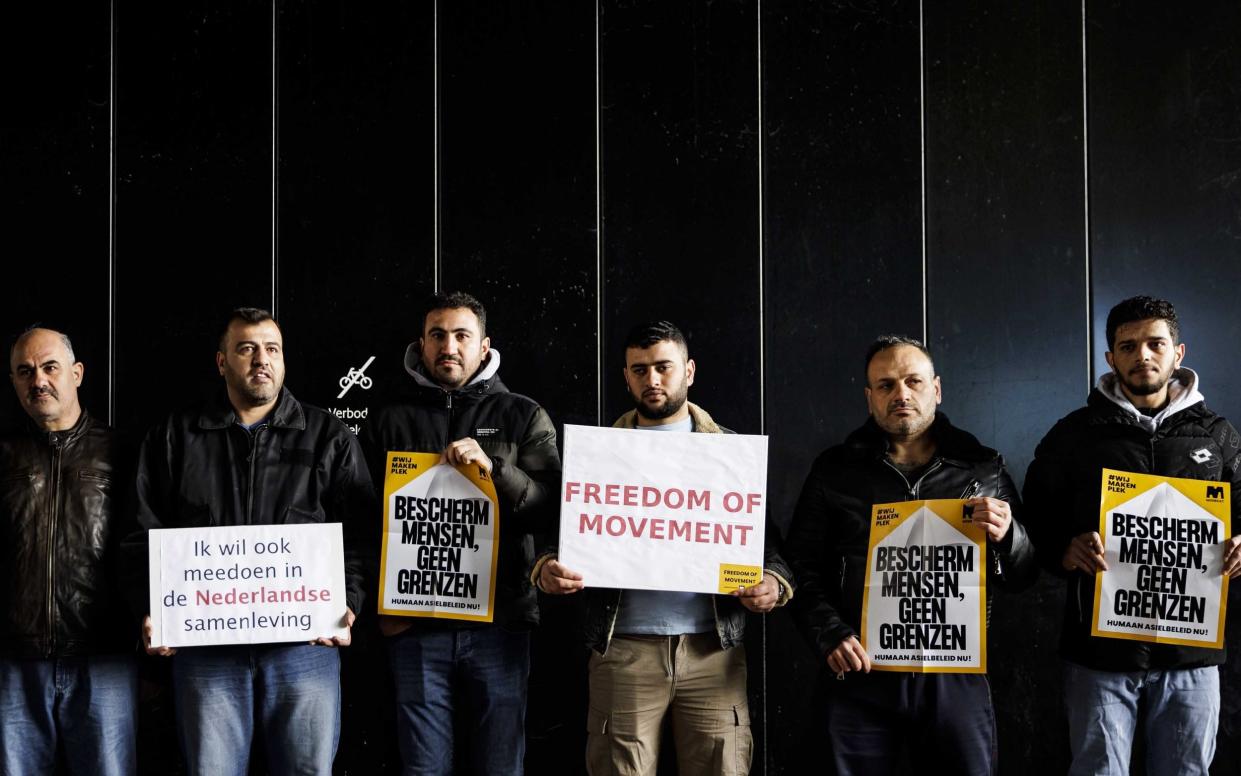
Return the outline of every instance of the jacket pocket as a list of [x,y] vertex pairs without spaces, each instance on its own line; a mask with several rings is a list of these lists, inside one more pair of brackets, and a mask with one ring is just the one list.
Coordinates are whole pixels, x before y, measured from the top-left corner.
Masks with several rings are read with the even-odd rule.
[[325,522],[325,516],[322,510],[312,510],[294,506],[290,506],[286,510],[283,521],[284,524],[317,524]]
[[112,477],[110,473],[97,470],[83,469],[78,472],[79,479],[88,482],[98,483],[104,486],[110,486],[112,482]]

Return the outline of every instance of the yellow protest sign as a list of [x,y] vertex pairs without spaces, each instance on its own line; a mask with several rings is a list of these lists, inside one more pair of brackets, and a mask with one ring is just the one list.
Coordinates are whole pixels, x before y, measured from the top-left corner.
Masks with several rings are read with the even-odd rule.
[[962,499],[914,501],[880,504],[873,506],[862,614],[862,645],[870,656],[874,670],[925,673],[984,673],[986,669],[986,558],[984,529],[973,523]]
[[494,485],[486,469],[473,465],[453,466],[440,462],[440,454],[389,452],[385,469],[382,548],[378,606],[380,614],[457,619],[491,622],[494,616],[495,579],[499,545],[500,515]]
[[1108,570],[1097,574],[1091,633],[1095,636],[1214,648],[1223,647],[1228,580],[1222,573],[1223,543],[1230,535],[1230,483],[1165,477],[1106,469],[1102,470],[1100,528]]

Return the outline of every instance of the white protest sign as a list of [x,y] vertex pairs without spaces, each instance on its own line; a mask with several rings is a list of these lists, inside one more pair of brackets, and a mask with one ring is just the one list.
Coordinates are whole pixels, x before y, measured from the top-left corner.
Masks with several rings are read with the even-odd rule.
[[1223,648],[1228,580],[1222,573],[1223,543],[1230,535],[1230,483],[1166,477],[1104,469],[1102,473],[1100,531],[1109,570],[1097,574],[1092,634],[1096,636],[1217,648]]
[[494,617],[495,581],[500,537],[499,503],[489,472],[480,466],[442,464],[440,454],[388,451],[384,483],[383,531],[378,612],[388,615],[428,617],[491,622]]
[[985,532],[973,522],[962,499],[913,501],[874,505],[862,616],[862,642],[876,671],[979,673],[986,671]]
[[319,637],[347,637],[342,531],[339,523],[162,529],[149,532],[150,609],[153,627],[152,646],[178,647],[281,642],[309,642]]
[[559,560],[583,575],[586,586],[712,593],[725,593],[756,584],[762,580],[766,495],[767,438],[762,436],[648,431],[566,425],[561,506]]

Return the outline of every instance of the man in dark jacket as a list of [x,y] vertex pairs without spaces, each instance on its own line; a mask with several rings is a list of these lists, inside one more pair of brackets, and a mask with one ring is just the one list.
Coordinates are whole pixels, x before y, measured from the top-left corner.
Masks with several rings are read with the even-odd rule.
[[[585,636],[590,649],[587,767],[592,776],[616,773],[653,775],[658,764],[662,721],[671,715],[679,772],[704,776],[743,776],[749,772],[752,745],[746,693],[746,662],[743,642],[746,612],[764,613],[792,599],[792,575],[778,553],[778,535],[768,524],[765,545],[764,574],[760,583],[729,596],[682,592],[586,588]],[[695,369],[682,331],[665,320],[636,326],[626,339],[624,376],[635,409],[618,418],[613,427],[669,432],[732,433],[716,424],[707,412],[687,401],[688,388],[693,384]],[[582,590],[587,579],[548,554],[542,556],[531,575],[548,594],[570,594]]]
[[484,306],[472,296],[460,292],[435,294],[424,310],[420,338],[408,348],[404,364],[413,381],[407,399],[379,410],[362,434],[377,486],[382,487],[387,452],[440,453],[450,464],[474,464],[489,472],[499,501],[499,554],[495,579],[493,623],[418,617],[381,617],[380,627],[387,637],[398,705],[398,743],[407,774],[437,774],[453,772],[454,718],[468,721],[472,772],[479,774],[522,774],[525,746],[524,723],[529,667],[529,631],[538,621],[537,602],[525,572],[533,561],[533,533],[544,531],[553,518],[560,471],[555,430],[546,412],[530,398],[509,392],[498,376],[500,352],[490,346]]
[[83,381],[84,365],[76,361],[67,335],[39,327],[21,334],[11,349],[11,380],[30,422],[24,429],[0,437],[0,688],[0,774],[52,774],[59,744],[72,774],[128,775],[136,771],[134,711],[137,698],[135,631],[115,581],[114,553],[120,516],[115,508],[119,489],[124,489],[123,458],[115,434],[80,407],[77,391]]
[[800,588],[793,614],[804,634],[838,680],[828,683],[827,722],[835,763],[839,774],[889,774],[914,769],[908,760],[911,754],[953,774],[991,774],[995,772],[996,726],[988,685],[982,674],[871,672],[871,661],[859,638],[873,504],[926,499],[968,499],[974,521],[985,529],[988,545],[988,595],[996,584],[1013,587],[1029,584],[1036,572],[1031,545],[1014,514],[1019,507],[1016,489],[1000,455],[937,413],[942,387],[927,349],[915,339],[880,337],[867,351],[865,394],[871,418],[840,445],[827,450],[814,462],[798,501],[786,549]]
[[[1117,304],[1107,319],[1108,363],[1113,371],[1101,377],[1086,406],[1061,419],[1042,440],[1027,475],[1024,495],[1041,566],[1067,581],[1060,650],[1064,662],[1065,699],[1073,758],[1072,773],[1127,773],[1135,730],[1144,731],[1148,773],[1207,774],[1214,752],[1220,700],[1218,666],[1225,661],[1226,651],[1090,635],[1097,572],[1108,569],[1099,532],[1102,469],[1233,483],[1232,520],[1237,521],[1241,437],[1228,421],[1206,408],[1195,372],[1180,366],[1185,352],[1172,304],[1148,297],[1134,297]],[[1223,572],[1234,577],[1241,568],[1238,538],[1226,542]]]
[[[141,448],[136,484],[136,518],[140,528],[125,541],[129,562],[139,575],[132,587],[138,612],[149,612],[145,574],[149,529],[334,522],[342,524],[347,609],[343,624],[350,627],[361,606],[371,547],[367,540],[372,496],[370,479],[357,439],[341,422],[323,410],[299,403],[286,388],[281,330],[268,312],[244,307],[231,313],[215,359],[226,389],[204,405],[175,413],[149,432]],[[172,657],[174,695],[181,742],[191,775],[245,774],[256,728],[262,733],[268,768],[274,774],[330,774],[339,735],[340,659],[335,647],[348,645],[350,639],[308,636],[316,643],[281,643],[183,648],[151,647],[150,616],[143,623],[148,652]]]

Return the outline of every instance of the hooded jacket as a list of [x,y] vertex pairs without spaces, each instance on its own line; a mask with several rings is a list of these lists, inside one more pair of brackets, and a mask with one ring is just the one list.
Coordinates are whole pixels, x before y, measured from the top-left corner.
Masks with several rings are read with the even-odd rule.
[[1091,636],[1095,575],[1063,569],[1061,561],[1070,541],[1077,535],[1099,530],[1102,469],[1232,483],[1232,517],[1235,526],[1241,503],[1236,490],[1241,484],[1241,437],[1228,421],[1206,408],[1194,371],[1182,367],[1172,375],[1169,405],[1151,418],[1138,411],[1119,389],[1114,374],[1103,375],[1084,407],[1059,420],[1038,446],[1027,475],[1024,492],[1029,528],[1036,546],[1039,562],[1046,570],[1067,581],[1060,645],[1061,657],[1091,669],[1117,672],[1201,667],[1222,664],[1227,656],[1222,650]]
[[343,423],[319,408],[302,404],[284,387],[266,423],[249,431],[238,424],[236,414],[224,391],[200,407],[176,412],[149,432],[141,447],[137,472],[135,506],[138,529],[125,540],[134,610],[143,615],[149,610],[146,575],[149,529],[169,528],[312,523],[342,523],[347,606],[360,614],[377,521],[373,514],[371,481],[357,439]]
[[84,412],[69,430],[48,432],[27,423],[26,428],[0,437],[0,617],[0,653],[17,658],[49,658],[119,652],[135,645],[137,631],[128,615],[116,578],[115,550],[119,540],[120,498],[127,478],[116,433]]
[[1017,490],[998,452],[983,445],[972,435],[951,425],[947,417],[938,412],[929,431],[937,449],[926,472],[912,482],[887,460],[888,439],[872,418],[846,438],[845,442],[822,453],[812,465],[797,504],[785,550],[799,585],[799,595],[793,607],[794,619],[818,653],[827,656],[846,638],[859,635],[873,505],[910,500],[967,498],[986,495],[1010,503],[1013,514],[1010,530],[999,543],[988,542],[988,610],[994,584],[1017,590],[1031,583],[1037,573],[1032,546],[1021,521],[1022,511]]
[[[377,490],[382,491],[386,454],[392,451],[440,453],[452,442],[467,437],[475,439],[494,465],[491,474],[499,502],[500,549],[497,567],[494,623],[516,630],[531,627],[539,621],[535,593],[525,573],[534,559],[534,533],[546,531],[556,518],[556,496],[560,480],[560,464],[554,427],[547,413],[534,400],[509,391],[499,377],[500,353],[493,347],[478,373],[462,388],[447,390],[427,376],[417,346],[412,344],[405,355],[405,368],[414,381],[405,399],[381,408],[363,430],[362,439]],[[479,627],[469,621],[413,617],[404,619],[423,630]]]
[[[605,654],[611,641],[623,598],[623,589],[587,587],[583,592],[585,607],[583,630],[586,646],[600,654]],[[747,611],[735,596],[717,595],[712,597],[716,630],[722,649],[729,649],[741,643],[744,637]],[[768,519],[764,547],[764,572],[775,576],[780,589],[776,606],[782,606],[793,597],[793,575],[778,551],[779,535]],[[708,413],[693,403],[687,402],[692,424],[692,431],[696,433],[734,433],[716,424]],[[531,571],[530,580],[537,580],[543,564],[555,557],[556,548],[547,547]],[[637,410],[632,410],[623,415],[613,424],[614,428],[636,428]]]

